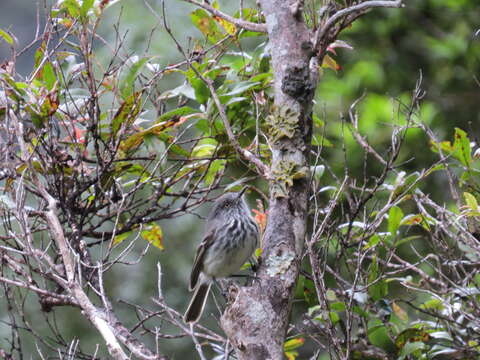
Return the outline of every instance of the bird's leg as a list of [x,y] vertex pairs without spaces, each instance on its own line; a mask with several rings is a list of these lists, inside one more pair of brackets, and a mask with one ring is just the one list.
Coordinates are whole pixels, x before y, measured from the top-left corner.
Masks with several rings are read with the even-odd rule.
[[225,279],[218,279],[214,278],[213,281],[216,287],[219,291],[223,298],[228,298],[228,295],[229,281]]

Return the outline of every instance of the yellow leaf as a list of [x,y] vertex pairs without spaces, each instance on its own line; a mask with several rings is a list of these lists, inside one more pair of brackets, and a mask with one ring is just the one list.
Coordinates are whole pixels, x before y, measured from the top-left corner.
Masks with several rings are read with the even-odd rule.
[[286,353],[285,351],[285,356],[286,356],[288,360],[295,360],[298,355],[299,355],[297,351],[287,351]]
[[218,22],[222,27],[229,35],[233,36],[236,34],[237,30],[236,26],[232,23],[219,17],[215,16],[214,19],[214,20]]
[[463,196],[464,194],[465,201],[468,207],[473,211],[477,211],[479,210],[478,205],[478,203],[475,197],[471,194],[467,192],[464,192]]
[[119,235],[115,236],[111,245],[111,246],[119,244],[127,238],[131,233],[130,231]]
[[289,352],[303,345],[305,341],[305,339],[303,338],[292,338],[294,339],[287,340],[284,344],[284,350],[285,352]]
[[335,71],[335,72],[341,69],[340,65],[331,57],[329,55],[325,55],[322,63],[322,67],[327,68],[329,68]]
[[164,250],[163,241],[163,233],[161,228],[158,224],[154,223],[151,223],[146,225],[144,230],[141,231],[141,235],[142,237],[153,245],[161,250]]
[[217,148],[216,145],[212,144],[200,144],[196,146],[195,146],[192,151],[192,158],[208,158],[212,156],[215,152]]
[[122,234],[121,234],[114,237],[113,240],[113,245],[115,245],[119,244],[129,236],[131,234],[127,232]]
[[404,321],[407,321],[408,319],[408,315],[405,310],[400,307],[399,305],[394,302],[392,304],[392,308],[397,317]]
[[401,221],[400,225],[416,225],[421,224],[423,220],[423,216],[420,214],[411,214],[406,216],[401,220]]

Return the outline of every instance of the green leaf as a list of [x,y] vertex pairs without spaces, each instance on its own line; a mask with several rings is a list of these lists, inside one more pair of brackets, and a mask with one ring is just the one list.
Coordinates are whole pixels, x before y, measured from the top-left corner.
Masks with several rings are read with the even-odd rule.
[[[128,163],[129,166],[124,169],[122,169],[122,172],[138,176],[138,178],[139,176],[141,181],[145,181],[151,178],[152,175],[146,168],[139,164],[134,164]],[[136,184],[132,184],[130,185],[134,185]]]
[[69,15],[74,18],[78,17],[80,14],[80,8],[79,4],[77,0],[64,0],[61,5],[61,8],[66,10],[68,14]]
[[132,231],[128,231],[128,232],[123,233],[114,237],[113,241],[113,245],[115,245],[119,244],[129,237],[132,233]]
[[125,99],[133,93],[134,89],[134,85],[138,74],[142,68],[150,59],[150,57],[145,57],[135,62],[130,68],[128,72],[124,79],[121,82],[119,86],[121,95]]
[[456,158],[464,165],[468,168],[470,168],[472,163],[471,150],[470,141],[467,136],[467,133],[461,129],[455,127],[454,142],[453,147],[454,151],[453,156]]
[[409,359],[412,354],[417,358],[423,353],[428,346],[425,343],[421,342],[409,342],[405,344],[405,345],[401,350],[399,354],[398,360],[400,360]]
[[480,212],[479,211],[478,203],[475,197],[471,194],[467,192],[464,192],[464,198],[467,206],[472,212],[476,213]]
[[371,344],[381,348],[388,352],[392,352],[395,350],[395,346],[393,342],[388,335],[388,331],[384,324],[382,323],[380,319],[373,319],[368,322],[368,326],[367,335],[369,340]]
[[88,13],[88,12],[92,7],[94,3],[94,0],[83,0],[82,3],[80,10],[80,14],[82,17],[86,17]]
[[434,166],[425,172],[425,176],[427,176],[436,171],[445,170],[446,168],[447,167],[443,164],[439,164]]
[[320,180],[323,175],[325,170],[325,166],[323,165],[318,165],[316,166],[312,166],[310,167],[310,171],[313,175],[313,176],[316,181],[320,181]]
[[227,192],[235,191],[239,191],[245,186],[244,184],[249,182],[255,180],[255,177],[251,176],[253,177],[247,177],[241,178],[231,183],[224,188],[224,191]]
[[231,96],[241,94],[245,92],[250,89],[251,89],[260,84],[260,82],[244,81],[240,82],[235,83],[235,85],[231,90],[224,94],[221,95],[223,96]]
[[[230,105],[244,101],[250,99],[246,97],[226,97],[230,100],[223,104],[228,107]],[[225,99],[220,99],[222,100],[226,99],[224,98]]]
[[[171,151],[184,156],[189,156],[189,153],[179,146],[175,144],[171,144],[173,140],[172,137],[164,133],[168,130],[177,126],[189,119],[196,117],[203,117],[204,113],[198,113],[198,111],[192,108],[187,107],[183,107],[168,112],[159,117],[153,126],[130,135],[121,144],[120,149],[125,152],[135,149],[143,143],[148,137],[153,136],[162,141],[168,146]],[[119,116],[117,123],[121,125],[126,120],[125,116]],[[138,105],[134,114],[136,116],[141,105]],[[116,124],[112,129],[117,131],[120,127]]]
[[370,318],[369,317],[369,313],[361,308],[360,306],[356,305],[353,306],[353,311],[357,314],[366,319]]
[[319,118],[316,114],[312,114],[312,119],[315,126],[321,128],[325,125],[325,122]]
[[210,97],[210,92],[207,86],[202,79],[196,78],[193,78],[189,79],[193,89],[194,89],[195,97],[196,101],[201,104],[205,104],[208,100]]
[[127,127],[132,124],[135,120],[141,108],[141,98],[140,93],[137,92],[127,97],[120,107],[117,111],[112,120],[111,124],[111,128],[112,136],[115,137],[123,124],[126,123]]
[[6,42],[10,45],[12,45],[14,44],[14,40],[13,39],[8,33],[1,29],[0,30],[0,37]]
[[397,231],[404,216],[403,212],[399,207],[395,206],[394,206],[390,209],[388,219],[388,229],[389,233],[393,236],[396,236],[397,232]]
[[158,99],[160,100],[164,100],[174,98],[180,96],[184,96],[188,98],[189,99],[196,100],[195,93],[195,92],[192,86],[188,83],[185,83],[173,89],[167,90],[160,95]]
[[[257,10],[253,8],[242,8],[243,12],[237,11],[234,16],[237,18],[241,18],[247,21],[253,22],[257,22],[262,21],[262,20]],[[264,36],[264,33],[244,30],[240,30],[240,32],[238,36],[239,38],[248,37],[260,36]]]
[[43,67],[42,72],[42,79],[45,84],[46,88],[50,91],[52,90],[55,85],[57,81],[55,74],[54,69],[51,63],[47,62]]
[[391,199],[394,200],[401,196],[405,195],[412,192],[416,188],[420,174],[417,171],[405,177],[406,173],[402,171],[400,172],[395,180],[394,189],[391,195]]
[[376,301],[380,300],[384,298],[388,295],[388,284],[383,279],[379,279],[380,273],[378,264],[376,256],[372,256],[372,261],[369,267],[368,276],[368,282],[372,284],[368,288],[368,293],[372,298],[372,299]]
[[212,157],[216,151],[218,146],[218,143],[213,139],[204,139],[198,143],[192,150],[191,157],[199,159]]
[[120,150],[124,152],[130,152],[136,150],[144,141],[147,137],[151,136],[155,136],[164,143],[168,150],[168,151],[185,157],[189,157],[190,153],[184,149],[180,146],[174,143],[174,138],[166,133],[164,133],[165,127],[159,126],[162,124],[159,124],[145,130],[140,131],[131,135],[121,142],[120,146]]
[[444,308],[443,302],[441,299],[433,298],[432,299],[425,301],[420,307],[420,308],[428,310],[443,310]]
[[341,312],[346,310],[346,305],[342,302],[335,302],[331,304],[330,305],[330,309],[337,312]]
[[161,122],[166,121],[174,117],[180,117],[193,114],[195,113],[199,113],[200,112],[196,109],[186,106],[178,108],[167,112],[163,114],[159,117],[157,118],[156,123],[160,123]]
[[331,143],[328,139],[321,135],[313,135],[312,138],[312,145],[315,146],[329,147],[333,147],[333,143]]
[[221,173],[225,168],[226,164],[226,160],[222,160],[218,159],[219,160],[214,160],[210,165],[208,169],[207,173],[205,177],[205,182],[207,185],[211,185],[213,183],[217,176],[217,174]]
[[329,313],[329,317],[332,323],[335,324],[339,322],[340,321],[340,317],[339,314],[333,311],[330,311]]
[[303,338],[293,338],[295,339],[290,339],[284,342],[284,351],[291,351],[300,347],[304,345],[305,339]]
[[40,115],[36,113],[30,112],[31,119],[33,124],[38,128],[43,128],[45,123],[48,119],[44,116]]
[[373,234],[375,235],[371,236],[368,242],[363,248],[365,250],[376,246],[381,240],[380,236],[377,234]]
[[224,35],[214,20],[204,9],[198,9],[191,13],[191,20],[194,25],[204,34],[211,43],[215,43],[224,37]]
[[337,299],[335,292],[332,290],[330,289],[326,291],[326,299],[329,301],[336,301]]
[[179,145],[174,143],[175,138],[166,133],[159,133],[161,134],[157,134],[158,138],[166,143],[169,152],[171,152],[177,155],[185,157],[189,157],[190,153]]
[[271,81],[273,77],[272,73],[268,72],[263,72],[265,73],[261,73],[254,76],[249,80],[252,82],[260,82],[264,84],[262,85],[266,85]]
[[408,344],[413,342],[428,341],[430,336],[426,331],[420,328],[407,328],[398,334],[395,340],[395,344],[397,349],[401,350]]

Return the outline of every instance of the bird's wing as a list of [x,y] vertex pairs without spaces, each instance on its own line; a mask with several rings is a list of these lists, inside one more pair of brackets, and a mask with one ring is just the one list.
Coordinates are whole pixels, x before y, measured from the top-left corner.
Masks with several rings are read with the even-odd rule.
[[191,292],[196,286],[200,275],[202,271],[203,259],[207,250],[211,245],[214,238],[214,232],[210,231],[203,239],[199,246],[198,246],[196,254],[192,268],[190,276],[190,283],[189,288]]

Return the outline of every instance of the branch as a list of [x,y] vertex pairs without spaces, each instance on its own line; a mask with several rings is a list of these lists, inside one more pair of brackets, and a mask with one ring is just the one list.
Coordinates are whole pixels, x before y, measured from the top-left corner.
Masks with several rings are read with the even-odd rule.
[[[71,249],[67,240],[61,223],[58,214],[57,201],[48,191],[45,185],[39,178],[36,171],[32,165],[24,138],[23,125],[13,112],[9,111],[10,118],[13,120],[14,127],[21,151],[21,158],[29,167],[32,182],[36,187],[40,195],[47,202],[47,210],[44,214],[51,236],[58,248],[62,262],[65,268],[65,273],[68,283],[64,285],[66,290],[82,310],[82,312],[101,334],[105,342],[111,357],[118,360],[128,360],[129,358],[122,348],[118,340],[119,338],[129,350],[137,357],[141,359],[155,360],[164,358],[154,354],[142,344],[137,341],[132,341],[133,336],[130,334],[123,334],[121,324],[113,317],[108,317],[103,309],[96,307],[91,301],[83,289],[76,274],[76,265],[75,260],[71,253]],[[3,277],[1,282],[7,282]],[[11,284],[14,285],[21,286],[21,284]],[[37,289],[30,289],[37,292]]]
[[325,24],[318,29],[315,35],[314,46],[314,50],[319,50],[318,47],[320,43],[325,37],[326,35],[333,26],[342,19],[350,15],[353,15],[353,19],[355,19],[362,14],[367,11],[373,8],[379,7],[386,8],[399,8],[404,6],[402,0],[386,1],[388,0],[373,0],[367,1],[361,3],[341,10],[337,12],[327,20]]
[[[272,179],[269,168],[257,157],[251,152],[241,147],[241,146],[234,134],[229,122],[225,109],[221,103],[221,102],[211,80],[203,76],[192,64],[190,60],[180,44],[174,36],[169,26],[166,21],[164,3],[162,1],[163,11],[164,27],[167,32],[175,43],[178,49],[182,54],[186,60],[189,66],[195,73],[208,87],[221,118],[230,142],[241,157],[255,165],[260,175],[261,175],[268,180]],[[192,0],[183,0],[187,2]]]
[[248,161],[254,164],[262,176],[267,180],[272,179],[269,168],[257,157],[251,152],[241,147],[237,139],[234,134],[232,129],[229,123],[227,115],[225,109],[220,100],[214,88],[213,83],[210,79],[204,77],[193,67],[191,68],[196,70],[198,76],[205,82],[210,91],[215,104],[218,110],[223,123],[230,141],[239,155]]
[[32,284],[30,284],[20,281],[14,280],[0,276],[0,282],[22,288],[28,289],[42,296],[49,297],[59,301],[63,304],[68,304],[77,306],[76,302],[68,296],[51,292],[47,290],[38,287]]
[[370,145],[360,133],[358,125],[358,115],[355,109],[359,102],[362,101],[365,96],[365,93],[351,104],[349,111],[349,117],[351,124],[352,122],[353,127],[349,127],[352,134],[360,145],[367,153],[371,153],[383,166],[387,165],[387,161]]
[[116,359],[123,360],[129,359],[118,342],[112,328],[100,315],[100,313],[91,302],[75,278],[75,266],[73,258],[71,257],[69,248],[60,222],[57,215],[57,206],[56,201],[46,190],[37,178],[33,177],[34,181],[45,200],[48,202],[48,210],[46,213],[46,218],[51,234],[59,249],[65,268],[65,270],[71,293],[75,297],[86,316],[93,324],[101,334],[105,341],[110,354]]
[[225,20],[237,26],[246,30],[265,33],[267,32],[267,28],[266,24],[260,24],[254,23],[233,17],[218,10],[213,7],[206,2],[202,3],[198,2],[195,0],[182,0],[202,8],[206,10],[212,14]]

